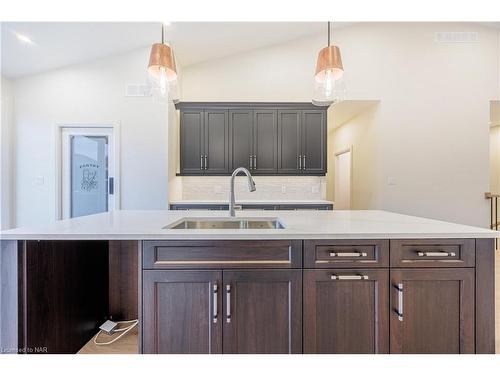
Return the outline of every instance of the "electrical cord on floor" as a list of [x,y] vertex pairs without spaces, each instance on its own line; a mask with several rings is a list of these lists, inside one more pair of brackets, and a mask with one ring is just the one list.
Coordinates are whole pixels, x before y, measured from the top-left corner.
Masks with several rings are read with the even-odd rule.
[[115,342],[132,330],[138,324],[138,320],[137,319],[133,320],[116,322],[119,324],[131,324],[128,326],[123,328],[119,328],[114,330],[113,333],[118,332],[122,332],[122,333],[112,340],[105,342],[98,342],[97,339],[101,333],[103,331],[99,331],[94,337],[93,341],[95,345],[107,345],[111,344]]

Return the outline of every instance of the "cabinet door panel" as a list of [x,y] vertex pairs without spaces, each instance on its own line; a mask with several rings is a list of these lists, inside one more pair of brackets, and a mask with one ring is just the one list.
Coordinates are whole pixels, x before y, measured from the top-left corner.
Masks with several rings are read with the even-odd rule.
[[254,138],[253,147],[254,163],[252,171],[258,174],[275,174],[277,170],[277,117],[277,110],[255,110],[254,119]]
[[[143,271],[143,353],[184,354],[196,354],[221,353],[222,326],[220,312],[222,311],[221,294],[220,290],[222,275],[221,271]],[[214,314],[214,285],[217,285],[217,315]]]
[[299,168],[299,157],[301,149],[301,136],[300,132],[301,126],[301,110],[278,110],[278,173],[285,174],[297,174],[301,172]]
[[239,167],[244,167],[251,170],[250,158],[253,154],[253,110],[229,110],[229,116],[231,140],[230,144],[231,146],[231,171]]
[[[445,354],[474,353],[474,269],[398,269],[391,271],[391,353]],[[401,321],[398,316],[402,297],[403,312]],[[398,290],[397,285],[402,285],[402,290]]]
[[[389,270],[363,270],[334,269],[330,270],[304,270],[304,353],[339,354],[352,354],[389,353],[389,318],[388,314],[389,296],[388,286],[389,276]],[[332,280],[332,276],[359,276],[360,274],[369,278],[360,280]]]
[[[243,270],[241,271],[224,271],[224,334],[223,349],[224,353],[237,353],[242,354],[251,353],[272,354],[301,353],[302,349],[302,281],[301,270],[272,270],[268,271],[252,270]],[[226,293],[228,285],[230,289],[230,294]],[[228,311],[230,318],[228,322]]]
[[204,150],[205,160],[205,174],[225,174],[229,173],[229,159],[228,155],[229,147],[228,110],[206,110],[205,112],[205,123],[204,136],[205,146]]
[[307,174],[322,174],[326,173],[326,139],[327,135],[326,130],[326,124],[325,111],[321,110],[304,110],[302,113],[302,145],[303,171]]
[[204,153],[203,145],[204,133],[203,129],[204,117],[204,112],[201,110],[191,110],[181,112],[180,142],[180,167],[181,173],[192,174],[203,174],[203,162],[201,158]]

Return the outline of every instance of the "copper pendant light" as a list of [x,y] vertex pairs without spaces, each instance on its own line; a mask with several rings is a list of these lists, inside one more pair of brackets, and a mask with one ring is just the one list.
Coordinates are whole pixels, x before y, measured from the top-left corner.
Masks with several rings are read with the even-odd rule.
[[315,79],[319,82],[323,82],[330,76],[335,80],[341,78],[344,72],[341,58],[340,49],[336,46],[330,44],[330,22],[328,22],[328,46],[320,50],[318,56],[315,74]]
[[168,87],[168,83],[177,79],[177,73],[173,51],[171,47],[164,43],[164,26],[162,23],[162,32],[161,43],[157,43],[153,44],[151,49],[148,70],[149,75],[154,82],[159,86],[161,94],[165,95]]

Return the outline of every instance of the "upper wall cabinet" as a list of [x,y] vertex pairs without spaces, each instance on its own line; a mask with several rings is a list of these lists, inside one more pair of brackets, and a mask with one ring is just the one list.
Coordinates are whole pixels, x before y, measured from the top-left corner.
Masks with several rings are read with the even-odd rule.
[[181,174],[188,175],[221,174],[221,175],[229,173],[229,159],[228,155],[229,147],[229,139],[228,110],[218,109],[191,108],[181,111],[180,144],[180,164]]
[[180,175],[229,175],[237,167],[245,167],[255,175],[326,175],[326,163],[326,108],[319,108],[307,103],[178,103],[177,107],[180,111]]

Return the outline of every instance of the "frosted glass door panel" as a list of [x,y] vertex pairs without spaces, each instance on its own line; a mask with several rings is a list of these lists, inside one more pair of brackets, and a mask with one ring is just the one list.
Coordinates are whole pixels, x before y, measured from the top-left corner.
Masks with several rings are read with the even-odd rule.
[[70,217],[76,217],[83,216],[108,211],[108,137],[104,136],[96,136],[74,135],[70,137],[71,173],[71,192],[70,203],[71,210]]

